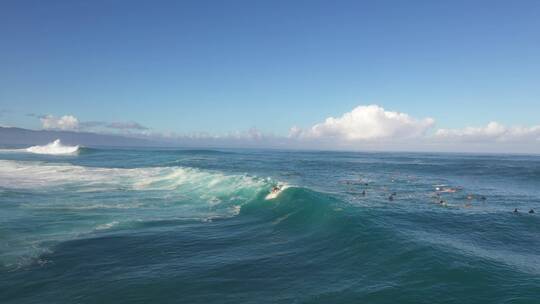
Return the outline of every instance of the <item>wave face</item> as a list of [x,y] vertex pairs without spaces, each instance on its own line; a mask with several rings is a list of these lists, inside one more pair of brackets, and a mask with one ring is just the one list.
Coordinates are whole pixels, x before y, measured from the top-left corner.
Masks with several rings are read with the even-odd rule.
[[79,145],[73,146],[66,146],[61,143],[60,139],[56,139],[56,140],[46,145],[41,146],[37,145],[25,149],[25,151],[38,154],[60,155],[69,154],[76,154],[79,150]]
[[[93,149],[88,153],[79,153],[71,157],[51,157],[28,153],[6,153],[0,155],[0,291],[0,303],[79,303],[83,297],[99,303],[169,303],[173,298],[188,303],[483,303],[536,303],[540,284],[540,218],[537,214],[540,210],[540,156],[489,156],[444,154],[360,153],[182,150],[117,150]],[[526,213],[533,207],[536,214]],[[280,192],[271,192],[278,185]]]

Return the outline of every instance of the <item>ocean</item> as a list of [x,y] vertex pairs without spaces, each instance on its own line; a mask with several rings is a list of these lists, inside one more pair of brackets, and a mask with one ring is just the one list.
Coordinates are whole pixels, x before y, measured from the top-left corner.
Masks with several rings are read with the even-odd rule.
[[209,149],[205,150],[67,147],[58,142],[46,146],[0,150],[0,303],[393,303],[540,303],[540,156],[425,153],[287,151],[271,150]]

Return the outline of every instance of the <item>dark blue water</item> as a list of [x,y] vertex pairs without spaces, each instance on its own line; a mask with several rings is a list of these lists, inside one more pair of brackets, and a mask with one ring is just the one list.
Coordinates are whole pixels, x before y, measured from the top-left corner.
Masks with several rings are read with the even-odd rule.
[[[74,155],[41,155],[12,150],[0,153],[0,303],[540,303],[540,213],[529,214],[531,208],[540,212],[540,156],[392,153],[301,152],[238,150],[171,150],[95,149],[84,148]],[[276,185],[282,192],[268,196]]]

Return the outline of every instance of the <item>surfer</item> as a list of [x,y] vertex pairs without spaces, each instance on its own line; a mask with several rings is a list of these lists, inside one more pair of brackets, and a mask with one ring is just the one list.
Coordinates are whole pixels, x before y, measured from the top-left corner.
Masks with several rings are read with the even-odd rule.
[[267,194],[265,199],[268,200],[277,198],[280,194],[287,186],[278,184],[279,185],[275,185],[270,189],[270,193]]
[[516,207],[513,212],[515,214],[519,213],[518,212],[518,210]]
[[535,213],[535,211],[531,208],[528,213],[531,214]]
[[362,192],[362,196],[365,196],[366,195],[366,191],[364,189]]
[[394,200],[394,196],[392,195],[390,195],[388,199],[390,200],[388,201],[393,201]]

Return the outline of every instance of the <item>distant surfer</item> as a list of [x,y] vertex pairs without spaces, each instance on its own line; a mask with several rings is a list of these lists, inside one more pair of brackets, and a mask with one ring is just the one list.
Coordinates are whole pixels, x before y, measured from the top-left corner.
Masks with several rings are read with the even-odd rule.
[[532,209],[530,209],[528,213],[530,214],[534,214],[536,212]]
[[518,212],[518,210],[516,207],[513,212],[515,214],[519,213]]
[[391,195],[388,197],[389,201],[393,201],[394,200],[394,196],[392,195]]
[[361,196],[365,196],[366,195],[366,191],[364,189],[361,194],[363,195]]

